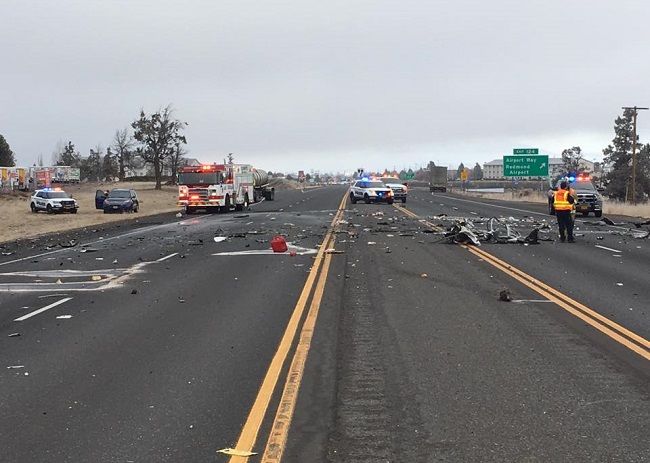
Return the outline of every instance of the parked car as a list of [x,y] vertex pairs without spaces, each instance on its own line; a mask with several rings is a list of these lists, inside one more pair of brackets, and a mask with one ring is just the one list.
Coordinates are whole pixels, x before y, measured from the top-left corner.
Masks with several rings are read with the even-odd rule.
[[76,200],[71,197],[64,191],[59,188],[47,188],[36,190],[32,196],[31,195],[30,206],[31,211],[35,213],[40,210],[44,210],[48,213],[68,212],[73,213],[77,213],[78,207]]
[[138,212],[139,208],[139,202],[136,191],[132,189],[113,189],[102,199],[96,194],[96,208],[99,200],[101,200],[102,208],[105,213],[120,212],[118,213],[129,212]]

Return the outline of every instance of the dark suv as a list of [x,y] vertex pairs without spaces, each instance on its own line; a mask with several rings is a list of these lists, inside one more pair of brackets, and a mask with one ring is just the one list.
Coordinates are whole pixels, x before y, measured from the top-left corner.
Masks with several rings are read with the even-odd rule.
[[[587,216],[592,211],[596,217],[602,217],[602,211],[603,199],[601,195],[596,189],[589,177],[578,176],[573,182],[570,182],[569,187],[574,190],[577,197],[576,208],[576,212],[580,212],[583,216]],[[549,193],[549,214],[555,215],[555,209],[553,203],[553,198],[552,193],[558,190],[562,179],[557,181],[555,187]]]

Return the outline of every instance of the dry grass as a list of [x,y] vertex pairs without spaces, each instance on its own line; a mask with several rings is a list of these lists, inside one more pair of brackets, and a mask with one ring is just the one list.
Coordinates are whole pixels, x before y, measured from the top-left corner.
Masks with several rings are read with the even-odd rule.
[[[167,212],[178,212],[180,208],[176,207],[177,193],[177,186],[163,186],[163,190],[154,190],[155,183],[133,182],[117,182],[115,183],[101,183],[68,185],[63,188],[76,199],[79,205],[79,210],[77,214],[49,214],[42,212],[35,214],[30,211],[30,195],[26,193],[9,193],[0,195],[0,214],[3,222],[0,231],[0,242],[14,241],[20,238],[30,238],[50,233],[57,232],[127,219],[138,220],[140,217]],[[94,202],[96,189],[106,189],[119,188],[132,188],[137,191],[140,203],[140,212],[131,214],[104,214],[102,210],[96,210]]]
[[[178,186],[163,186],[161,190],[155,190],[155,182],[115,182],[113,183],[85,183],[64,186],[64,190],[76,199],[79,205],[78,214],[49,214],[41,212],[35,214],[30,211],[30,193],[20,192],[0,193],[0,214],[3,223],[0,229],[0,243],[13,241],[22,238],[29,238],[79,228],[88,227],[115,221],[128,220],[137,220],[142,217],[168,212],[175,213],[182,211],[176,204],[178,197]],[[104,214],[102,210],[96,210],[94,202],[96,190],[104,190],[114,188],[132,188],[137,191],[140,203],[140,208],[138,213],[113,214]],[[283,180],[274,180],[272,183],[276,190],[303,188],[298,182]]]

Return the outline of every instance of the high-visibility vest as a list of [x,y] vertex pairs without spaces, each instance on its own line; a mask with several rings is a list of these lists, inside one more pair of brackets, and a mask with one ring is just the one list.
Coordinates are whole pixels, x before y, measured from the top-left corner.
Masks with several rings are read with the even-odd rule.
[[555,192],[554,197],[554,206],[555,210],[559,210],[560,211],[564,210],[571,211],[573,207],[568,201],[569,191],[562,189],[560,189]]

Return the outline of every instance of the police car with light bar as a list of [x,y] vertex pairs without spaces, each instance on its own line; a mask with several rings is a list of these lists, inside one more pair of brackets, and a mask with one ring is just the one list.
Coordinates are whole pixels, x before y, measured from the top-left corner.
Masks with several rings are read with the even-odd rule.
[[354,204],[358,201],[363,201],[367,204],[374,202],[385,202],[389,204],[393,204],[394,200],[392,189],[384,184],[384,182],[372,180],[368,178],[363,178],[354,182],[354,183],[350,188],[350,201]]
[[41,210],[51,213],[68,212],[73,213],[77,213],[78,207],[76,200],[71,197],[64,191],[59,188],[46,188],[44,189],[36,190],[30,200],[30,210],[35,213]]
[[[574,190],[576,198],[575,208],[577,213],[581,213],[584,216],[588,216],[591,211],[597,217],[602,217],[603,200],[602,196],[596,189],[589,176],[590,175],[580,174],[576,176],[572,175],[559,179],[551,191],[557,191],[562,181],[568,180],[570,188]],[[549,191],[549,214],[554,215],[555,211],[551,197],[553,192]]]

